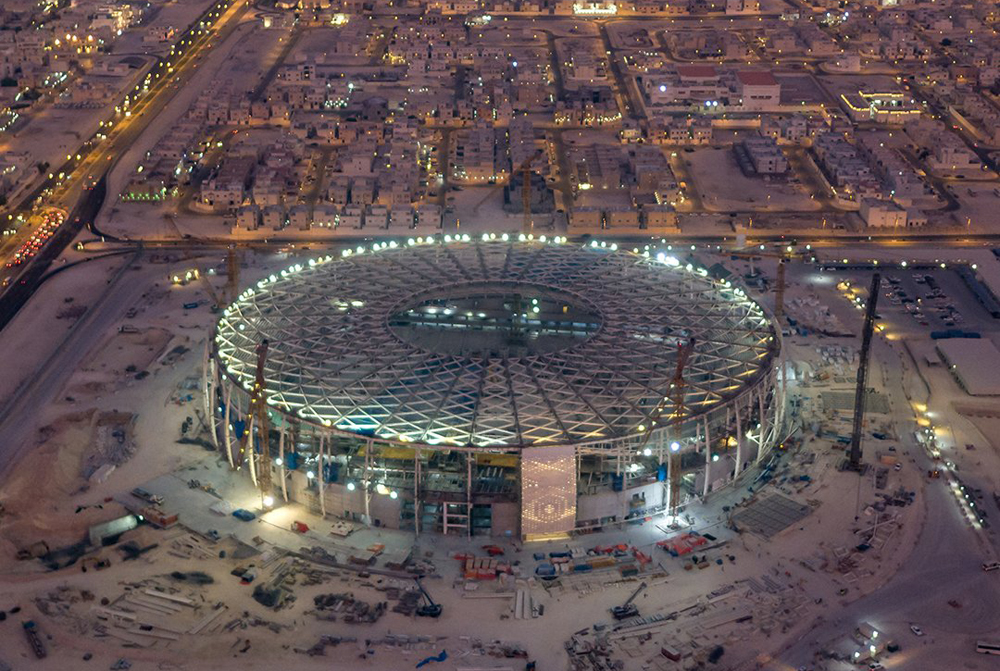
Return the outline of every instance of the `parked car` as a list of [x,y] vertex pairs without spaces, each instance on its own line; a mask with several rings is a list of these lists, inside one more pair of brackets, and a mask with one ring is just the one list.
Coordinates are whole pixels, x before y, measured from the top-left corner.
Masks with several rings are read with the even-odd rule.
[[242,521],[247,522],[254,520],[256,516],[253,512],[240,508],[233,511],[232,515],[238,519]]
[[913,634],[919,637],[924,636],[924,632],[920,627],[915,624],[910,624],[910,629]]

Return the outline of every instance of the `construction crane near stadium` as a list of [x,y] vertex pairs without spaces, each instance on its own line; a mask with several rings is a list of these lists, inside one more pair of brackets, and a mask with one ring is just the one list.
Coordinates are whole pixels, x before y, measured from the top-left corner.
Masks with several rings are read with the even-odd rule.
[[[219,311],[235,300],[238,294],[238,284],[239,272],[236,254],[235,245],[229,245],[227,253],[227,271],[228,275],[226,288],[222,296],[216,291],[193,253],[189,250],[185,251],[184,258],[194,266],[196,277],[200,282],[213,303],[212,308],[213,312]],[[164,216],[170,223],[179,238],[196,242],[205,242],[195,237],[182,233],[172,215],[168,214]]]
[[[251,393],[248,410],[237,456],[234,462],[237,468],[241,467],[245,458],[251,463],[252,472],[256,472],[256,480],[265,504],[271,493],[271,469],[269,443],[269,423],[266,399],[266,382],[264,372],[270,341],[264,339],[256,347],[257,358],[254,383]],[[255,459],[253,452],[252,435],[256,431],[258,437],[259,452]],[[251,454],[246,455],[249,447]]]
[[786,285],[786,264],[788,260],[795,257],[796,253],[793,246],[789,245],[782,251],[748,250],[743,250],[730,252],[730,256],[748,259],[753,270],[753,258],[758,257],[778,258],[775,286],[775,301],[774,312],[775,320],[780,324],[784,310],[784,297]]
[[872,278],[866,309],[862,335],[862,343],[859,358],[853,420],[853,427],[847,468],[851,470],[860,471],[861,467],[862,448],[861,444],[864,416],[865,411],[867,374],[871,343],[873,332],[876,307],[881,284],[880,273],[874,272]]
[[543,154],[543,150],[539,150],[523,162],[519,168],[521,173],[522,185],[522,210],[523,216],[522,229],[522,233],[526,234],[533,233],[534,225],[531,209],[531,177],[532,173],[531,168],[532,164]]
[[498,184],[487,193],[473,208],[473,214],[477,214],[480,207],[494,195],[496,191],[504,187],[513,187],[513,175],[520,173],[522,182],[522,233],[526,234],[533,233],[534,225],[531,209],[531,190],[530,186],[533,163],[544,154],[543,150],[539,149],[516,168],[511,170],[511,174],[507,181]]
[[233,303],[239,295],[239,264],[235,245],[230,244],[227,249],[227,280],[224,298],[226,306]]
[[677,439],[684,415],[685,381],[683,375],[689,358],[694,348],[695,340],[693,337],[678,343],[675,371],[670,388],[669,395],[662,398],[650,416],[651,426],[645,432],[638,451],[643,452],[668,403],[672,405],[671,414],[671,435],[674,439],[669,445],[668,478],[669,485],[668,500],[668,515],[675,520],[680,505],[681,481],[682,470],[680,444]]

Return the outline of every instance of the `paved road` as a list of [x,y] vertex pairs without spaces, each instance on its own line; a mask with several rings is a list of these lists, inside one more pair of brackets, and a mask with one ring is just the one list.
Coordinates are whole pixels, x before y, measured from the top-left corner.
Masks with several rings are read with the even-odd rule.
[[94,188],[85,193],[83,200],[69,215],[66,222],[59,228],[48,242],[17,276],[15,281],[0,295],[0,329],[4,328],[27,302],[38,288],[51,265],[63,252],[80,232],[93,221],[100,209],[106,196],[106,178],[102,178]]
[[[795,669],[813,662],[815,651],[841,647],[859,622],[868,621],[884,629],[904,647],[902,653],[887,658],[887,668],[926,669],[958,668],[954,645],[974,641],[977,635],[994,634],[1000,626],[1000,611],[993,606],[1000,598],[1000,581],[995,573],[985,573],[978,568],[981,562],[993,555],[984,535],[968,526],[946,479],[927,482],[921,497],[926,514],[921,533],[910,556],[889,582],[871,594],[842,608],[831,608],[827,621],[778,657],[779,663],[768,668],[779,670]],[[904,460],[904,468],[916,468],[925,473],[932,461],[914,441],[912,411],[900,385],[887,387],[903,444],[916,461]],[[876,358],[891,380],[901,380],[901,353],[879,339],[875,346]],[[929,635],[925,640],[917,639],[908,630],[910,622],[919,624]],[[963,605],[957,609],[947,604],[952,599]],[[927,645],[934,638],[941,639],[942,645]]]
[[[175,95],[212,48],[224,42],[238,25],[247,8],[246,0],[236,0],[222,15],[211,28],[200,35],[190,36],[190,28],[177,43],[181,51],[163,61],[167,69],[161,70],[165,77],[153,76],[147,94],[140,96],[130,92],[134,99],[129,109],[129,116],[122,116],[116,119],[113,126],[106,124],[107,138],[97,144],[92,137],[83,143],[75,157],[59,169],[72,174],[63,182],[48,180],[34,193],[40,194],[43,188],[50,186],[54,189],[46,204],[70,210],[77,208],[88,210],[95,189],[88,190],[89,184],[101,180]],[[63,226],[43,247],[41,252],[29,263],[11,270],[9,287],[24,292],[25,278],[37,280],[45,270],[39,272],[32,267],[40,261],[45,267],[68,246],[79,230],[79,223],[72,214]],[[218,5],[206,10],[195,23],[203,19],[207,20]],[[151,73],[160,72],[155,65]],[[1,328],[7,321],[0,321]]]
[[33,446],[28,439],[35,426],[33,419],[37,410],[48,405],[93,348],[108,335],[110,325],[122,316],[129,306],[134,304],[148,288],[147,282],[128,281],[126,271],[142,254],[137,250],[131,257],[127,257],[105,291],[73,327],[63,341],[30,381],[15,393],[0,410],[0,467],[0,482],[4,479],[23,452]]

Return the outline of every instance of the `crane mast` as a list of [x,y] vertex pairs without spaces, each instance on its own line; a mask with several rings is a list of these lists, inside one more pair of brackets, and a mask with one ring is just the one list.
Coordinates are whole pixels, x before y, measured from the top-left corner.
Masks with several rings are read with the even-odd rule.
[[520,174],[522,182],[522,232],[526,235],[533,232],[534,225],[532,217],[530,185],[532,172],[531,167],[535,161],[545,154],[543,150],[538,150],[518,166],[512,166],[510,175],[506,181],[487,191],[486,195],[473,207],[473,214],[478,214],[479,208],[488,200],[495,195],[497,190],[507,187],[511,197],[513,196],[514,174]]
[[235,245],[229,245],[227,251],[227,280],[224,298],[226,305],[233,303],[238,296],[239,290],[239,265]]
[[865,409],[867,373],[876,307],[881,284],[880,273],[875,272],[872,277],[868,300],[866,307],[858,369],[854,409],[853,426],[848,465],[849,470],[860,470],[862,453],[861,442]]
[[531,215],[531,178],[532,172],[530,167],[539,154],[537,153],[524,162],[521,167],[522,175],[522,204],[523,214],[522,233],[527,234],[532,233],[534,224]]
[[[685,382],[683,375],[688,359],[693,349],[695,339],[691,338],[686,342],[679,345],[675,373],[671,386],[671,400],[673,407],[671,426],[671,435],[675,440],[679,438],[680,428],[684,416]],[[668,511],[672,518],[676,517],[680,502],[681,477],[682,473],[680,449],[674,450],[671,442],[670,451],[670,480],[669,503]]]
[[[683,373],[695,343],[694,337],[678,343],[675,372],[671,385],[669,395],[662,398],[650,415],[651,425],[644,434],[638,449],[640,453],[644,450],[668,403],[672,404],[671,421],[671,436],[678,439],[684,412],[684,390],[685,384]],[[679,442],[678,449],[669,449],[669,487],[668,514],[672,517],[676,517],[680,502],[681,469],[681,458]]]
[[786,282],[785,276],[786,268],[786,258],[781,258],[778,262],[776,277],[775,308],[774,311],[775,320],[778,324],[780,330],[781,327],[781,319],[783,315],[784,307],[784,298]]
[[[239,469],[242,465],[245,458],[254,459],[250,434],[256,429],[260,446],[260,450],[255,462],[258,485],[263,497],[271,494],[271,480],[269,438],[269,423],[266,400],[266,383],[264,370],[270,342],[264,338],[256,347],[257,358],[254,383],[250,399],[245,428],[240,443],[238,455],[234,462]],[[248,446],[251,447],[251,455],[246,454]]]

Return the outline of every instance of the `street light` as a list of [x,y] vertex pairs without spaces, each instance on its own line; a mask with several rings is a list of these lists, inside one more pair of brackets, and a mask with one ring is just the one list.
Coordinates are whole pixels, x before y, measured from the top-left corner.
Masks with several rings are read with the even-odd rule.
[[267,495],[263,497],[263,504],[265,508],[271,508],[274,504],[275,501],[272,495]]

